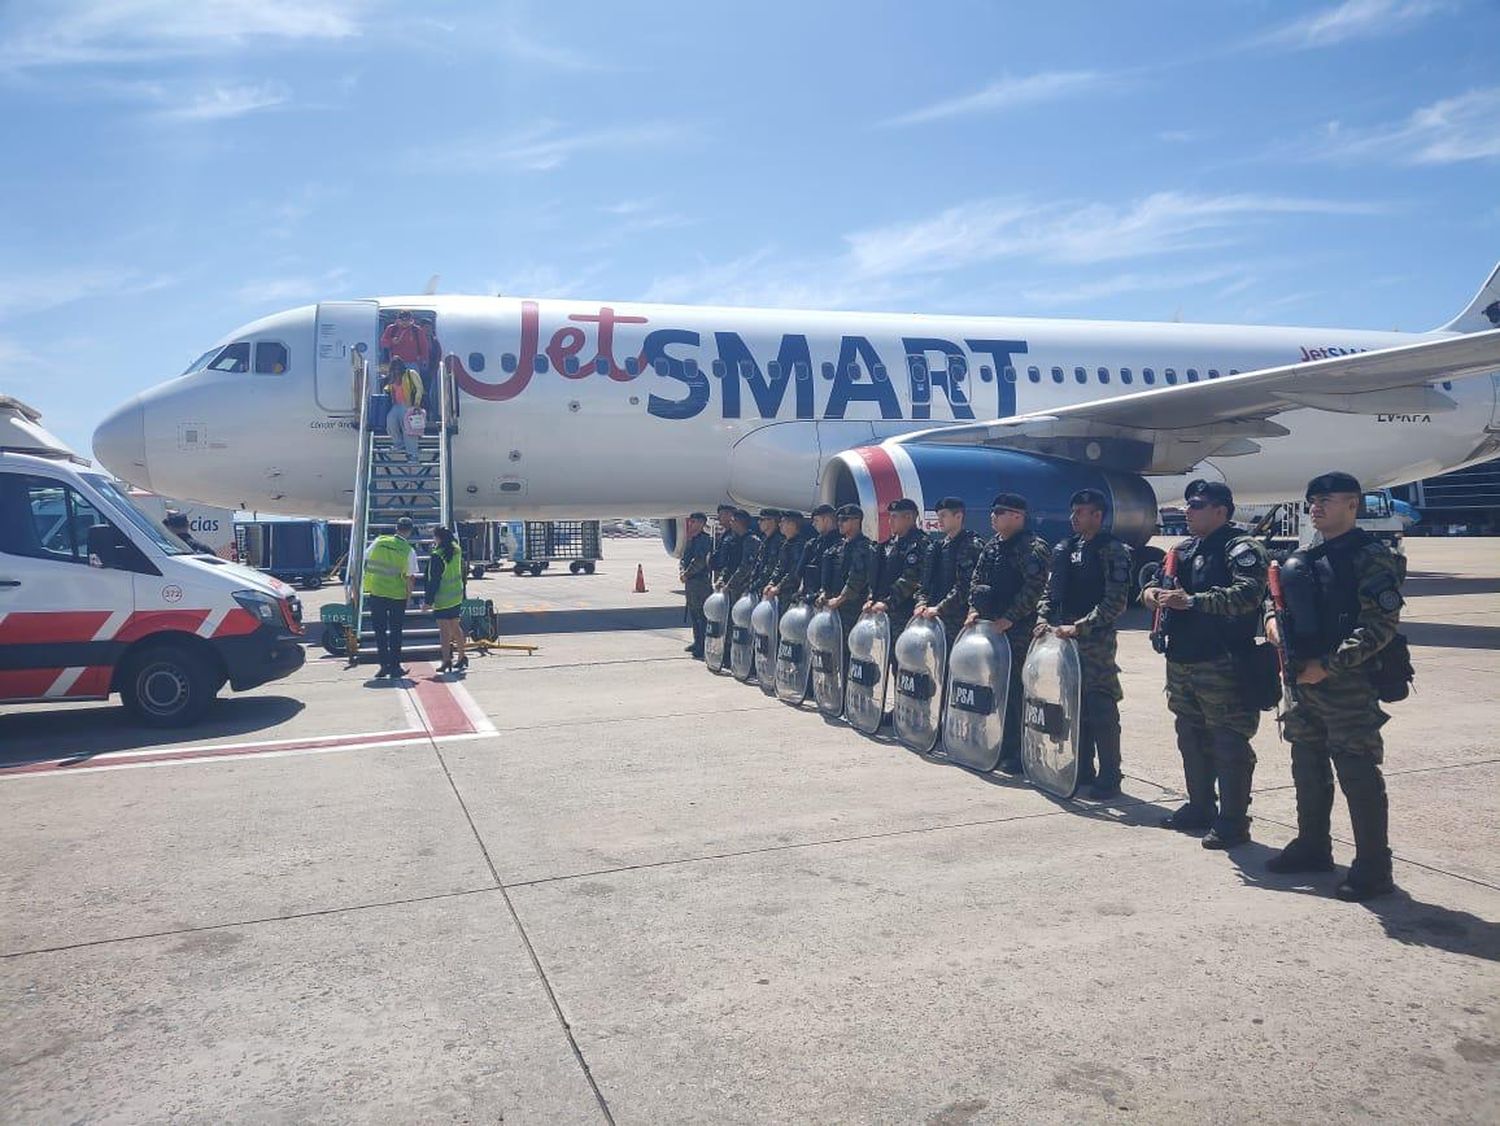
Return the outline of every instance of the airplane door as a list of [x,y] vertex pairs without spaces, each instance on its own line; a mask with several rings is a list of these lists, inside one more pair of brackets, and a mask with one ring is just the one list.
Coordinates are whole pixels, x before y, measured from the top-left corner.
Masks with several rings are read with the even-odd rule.
[[315,373],[315,397],[318,405],[331,413],[354,414],[359,408],[355,391],[352,357],[356,351],[362,351],[373,364],[378,356],[378,303],[374,300],[321,302],[317,308]]

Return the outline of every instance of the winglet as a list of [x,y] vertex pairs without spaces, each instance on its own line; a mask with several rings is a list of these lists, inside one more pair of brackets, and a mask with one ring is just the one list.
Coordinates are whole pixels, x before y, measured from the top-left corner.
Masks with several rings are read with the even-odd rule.
[[1471,333],[1500,328],[1500,265],[1497,266],[1468,307],[1457,317],[1441,327],[1440,331]]

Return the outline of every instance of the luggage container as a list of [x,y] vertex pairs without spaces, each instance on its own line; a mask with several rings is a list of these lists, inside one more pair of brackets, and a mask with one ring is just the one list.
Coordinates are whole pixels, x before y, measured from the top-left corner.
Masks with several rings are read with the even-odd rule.
[[525,521],[522,542],[517,548],[513,570],[516,575],[539,575],[553,563],[567,562],[572,574],[592,574],[602,557],[600,521]]

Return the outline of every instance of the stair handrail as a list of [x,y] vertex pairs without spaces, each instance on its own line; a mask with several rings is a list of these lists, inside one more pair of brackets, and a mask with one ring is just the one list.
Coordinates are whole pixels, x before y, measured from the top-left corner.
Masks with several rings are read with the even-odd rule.
[[346,570],[346,600],[353,610],[354,632],[357,637],[363,610],[362,576],[368,524],[368,485],[374,435],[369,428],[368,361],[364,352],[356,350],[350,353],[356,391],[359,397],[359,424],[350,545]]
[[442,526],[456,531],[453,526],[451,449],[452,437],[456,430],[456,384],[451,355],[443,358],[441,365],[442,380],[441,406],[440,411],[441,421],[439,437],[439,519]]

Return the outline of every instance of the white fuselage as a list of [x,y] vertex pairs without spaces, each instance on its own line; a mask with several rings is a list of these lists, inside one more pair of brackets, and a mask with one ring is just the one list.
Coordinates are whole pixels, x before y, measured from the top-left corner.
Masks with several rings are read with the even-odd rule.
[[[462,517],[673,516],[729,498],[747,506],[810,507],[827,461],[841,451],[950,421],[993,418],[1342,353],[1393,347],[1442,336],[1351,330],[842,313],[431,296],[305,307],[258,321],[221,340],[285,344],[288,363],[282,372],[197,370],[145,392],[102,424],[94,447],[109,468],[144,488],[199,502],[307,515],[348,516],[354,488],[356,411],[346,349],[352,338],[376,340],[378,309],[412,308],[433,316],[444,355],[457,356],[460,418],[453,446],[455,510]],[[1496,419],[1496,377],[1483,376],[1444,387],[1458,409],[1429,413],[1356,415],[1303,408],[1276,416],[1289,435],[1261,440],[1259,452],[1205,461],[1194,472],[1226,480],[1246,504],[1298,496],[1307,478],[1333,467],[1353,472],[1369,487],[1389,486],[1444,472],[1466,462]],[[1178,498],[1185,477],[1151,480],[1163,504]]]

